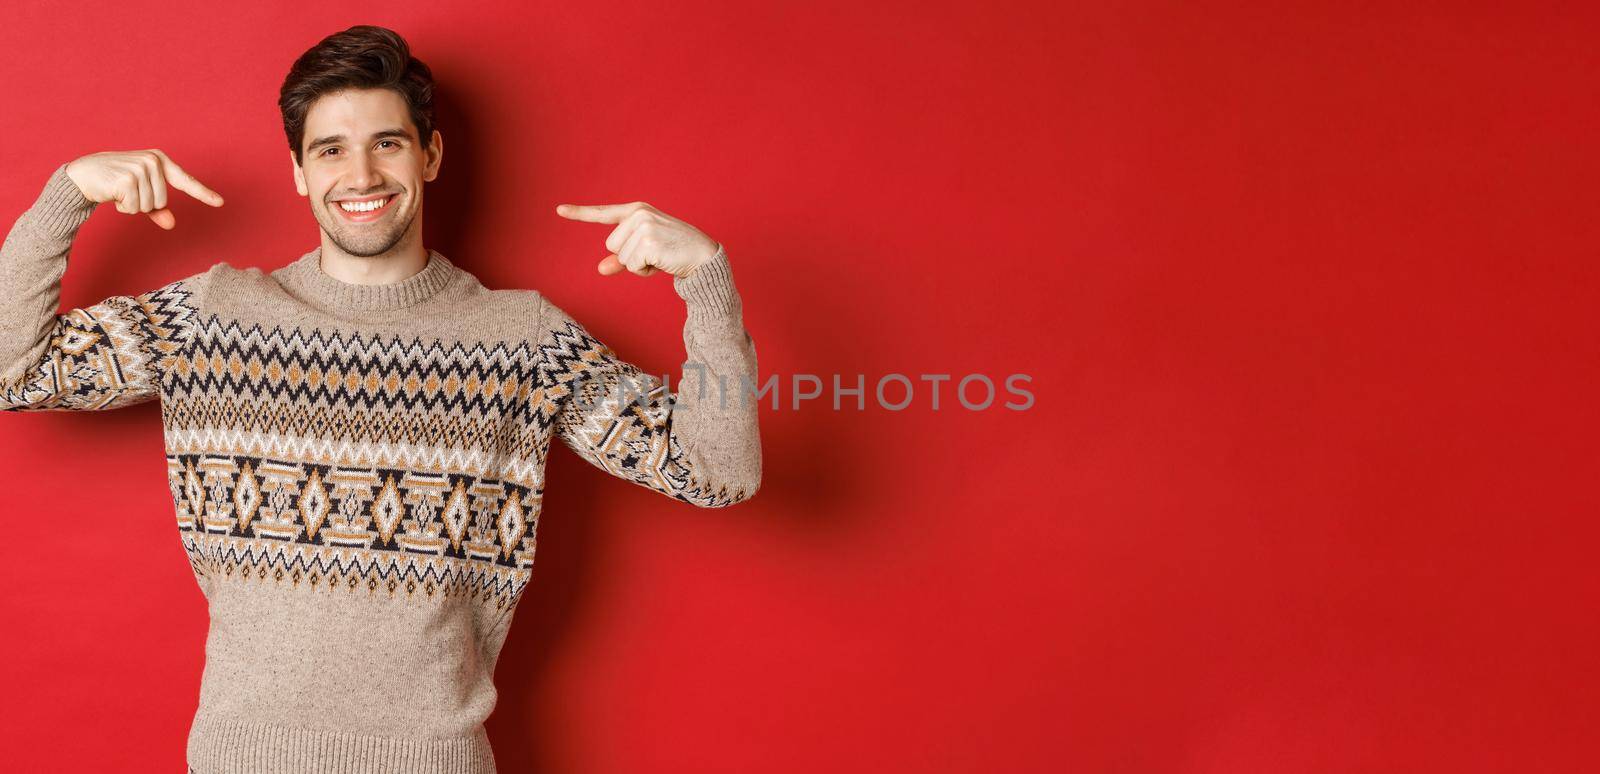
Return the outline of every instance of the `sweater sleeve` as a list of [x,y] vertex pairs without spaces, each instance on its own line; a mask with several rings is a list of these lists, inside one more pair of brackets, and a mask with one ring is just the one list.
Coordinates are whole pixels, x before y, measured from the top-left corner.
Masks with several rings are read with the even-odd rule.
[[193,297],[206,273],[199,273],[137,295],[119,295],[59,314],[60,284],[75,235],[97,205],[84,196],[67,175],[65,163],[53,172],[35,203],[16,220],[0,248],[0,402],[0,411],[107,410],[150,400],[158,395],[160,366],[183,345],[194,329]]
[[751,498],[761,485],[761,453],[758,429],[758,401],[749,394],[758,383],[755,346],[742,321],[742,301],[734,285],[725,252],[720,245],[716,256],[686,277],[674,277],[674,288],[687,306],[683,334],[687,356],[676,392],[660,379],[623,360],[557,306],[545,301],[542,319],[548,334],[540,352],[542,394],[553,408],[551,418],[559,438],[582,458],[611,474],[676,499],[702,507],[724,507]]

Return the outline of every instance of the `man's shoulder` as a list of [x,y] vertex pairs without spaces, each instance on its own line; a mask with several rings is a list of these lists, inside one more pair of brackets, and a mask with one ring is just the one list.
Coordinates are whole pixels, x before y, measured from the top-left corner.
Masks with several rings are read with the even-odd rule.
[[541,292],[534,289],[491,289],[475,283],[461,299],[465,312],[485,314],[500,319],[512,320],[521,326],[537,320],[546,302]]
[[228,261],[215,261],[207,268],[194,271],[147,295],[181,299],[182,305],[207,316],[227,318],[247,310],[259,310],[284,297],[281,288],[271,275],[259,268],[236,266]]
[[234,279],[242,276],[257,277],[266,276],[262,269],[254,267],[238,267],[227,261],[216,261],[207,268],[199,272],[195,276],[214,280],[218,278]]
[[485,288],[482,292],[498,303],[538,306],[543,296],[541,292],[535,289],[527,288],[517,288],[491,289]]
[[204,274],[208,294],[218,298],[225,298],[229,294],[243,293],[253,294],[261,288],[268,286],[278,286],[275,277],[277,271],[269,272],[255,266],[236,266],[228,261],[216,261]]
[[234,274],[242,271],[225,262],[216,262],[207,268],[193,271],[169,281],[162,287],[153,289],[143,295],[147,297],[183,297],[189,305],[199,305],[203,299],[209,296],[213,288],[232,279]]

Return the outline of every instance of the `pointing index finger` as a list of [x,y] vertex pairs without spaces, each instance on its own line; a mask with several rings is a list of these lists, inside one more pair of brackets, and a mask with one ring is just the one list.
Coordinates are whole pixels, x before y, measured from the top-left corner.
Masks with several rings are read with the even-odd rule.
[[557,214],[568,219],[596,223],[607,223],[614,224],[619,223],[637,207],[633,204],[593,205],[582,205],[560,204],[556,209]]
[[222,206],[224,202],[222,196],[200,182],[162,152],[155,151],[162,160],[162,173],[170,185],[211,206],[216,207]]

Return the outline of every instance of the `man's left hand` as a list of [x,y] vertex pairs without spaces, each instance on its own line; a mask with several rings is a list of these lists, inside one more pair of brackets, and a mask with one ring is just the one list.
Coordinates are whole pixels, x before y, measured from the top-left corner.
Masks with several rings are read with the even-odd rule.
[[660,269],[677,277],[685,277],[697,267],[715,257],[719,244],[691,225],[664,213],[643,201],[625,204],[581,206],[561,203],[556,209],[557,214],[568,219],[596,223],[617,224],[606,240],[606,248],[612,252],[598,263],[599,273],[606,275],[616,274],[625,269],[640,276],[648,276]]

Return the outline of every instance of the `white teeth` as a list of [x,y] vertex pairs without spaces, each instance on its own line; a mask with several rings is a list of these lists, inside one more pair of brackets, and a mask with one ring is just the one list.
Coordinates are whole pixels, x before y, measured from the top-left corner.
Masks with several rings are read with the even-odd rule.
[[362,212],[369,212],[380,208],[386,204],[392,197],[388,197],[383,199],[366,202],[340,202],[339,205],[344,211],[353,213]]

